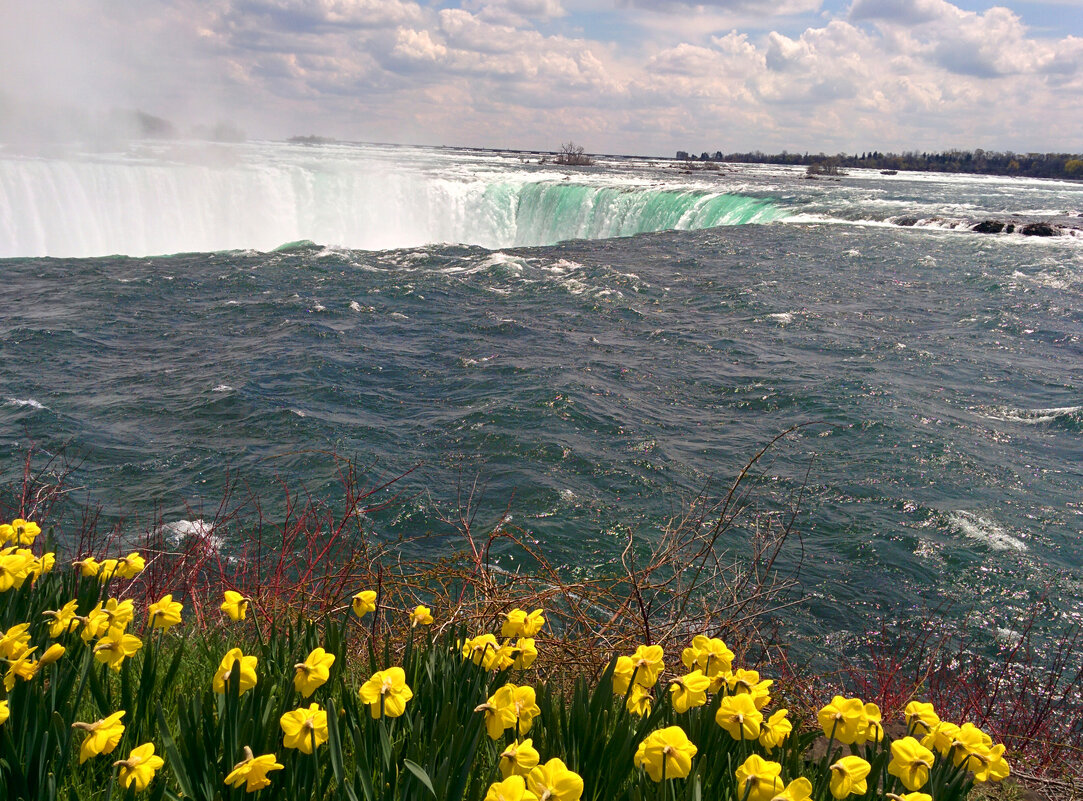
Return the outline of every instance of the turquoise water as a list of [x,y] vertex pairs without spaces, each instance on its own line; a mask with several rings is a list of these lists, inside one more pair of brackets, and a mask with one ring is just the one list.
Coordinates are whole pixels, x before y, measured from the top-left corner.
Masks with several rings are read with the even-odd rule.
[[[859,630],[881,616],[899,621],[949,598],[992,639],[1010,637],[1019,615],[1044,589],[1061,620],[1078,620],[1083,607],[1080,482],[1083,477],[1083,247],[1071,236],[1044,239],[973,234],[952,223],[999,215],[1075,221],[1081,192],[1070,185],[919,176],[902,183],[867,174],[836,183],[804,181],[799,174],[756,169],[689,179],[648,164],[617,164],[566,180],[494,155],[408,152],[419,206],[400,218],[466,232],[478,208],[476,243],[373,248],[329,247],[317,223],[281,229],[277,242],[246,249],[150,256],[13,257],[0,261],[0,444],[5,482],[16,478],[18,458],[30,442],[78,454],[80,496],[100,499],[109,519],[144,520],[159,508],[169,523],[211,514],[229,470],[272,495],[277,476],[324,492],[334,476],[326,451],[357,457],[375,479],[422,467],[404,479],[401,504],[372,522],[379,537],[442,531],[437,511],[454,503],[460,474],[479,474],[488,486],[479,519],[493,525],[505,512],[570,572],[611,567],[629,529],[649,539],[688,496],[713,478],[726,483],[775,433],[814,421],[779,447],[758,490],[764,508],[777,508],[810,477],[801,516],[802,548],[789,552],[787,567],[802,561],[802,603],[785,614],[793,636]],[[145,243],[170,235],[203,242],[215,226],[203,222],[162,227],[145,212],[129,222]],[[40,227],[40,242],[93,243],[96,209],[61,231]],[[285,174],[307,186],[293,150],[276,162],[272,145],[263,145],[261,175]],[[183,212],[190,166],[154,166],[173,175],[177,216]],[[342,211],[312,203],[292,216],[328,220]],[[359,173],[318,176],[345,191],[362,179]],[[438,198],[459,198],[438,224]],[[122,161],[72,170],[126,170]],[[61,167],[36,162],[22,177],[49,170]],[[9,159],[6,184],[26,163]],[[263,218],[245,221],[244,231],[260,233]],[[891,224],[899,216],[918,217],[922,225]],[[406,198],[388,190],[388,209]]]

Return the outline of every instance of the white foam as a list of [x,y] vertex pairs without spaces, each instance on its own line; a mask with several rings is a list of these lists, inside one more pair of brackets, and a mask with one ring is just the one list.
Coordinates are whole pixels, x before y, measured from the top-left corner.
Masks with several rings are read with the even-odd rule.
[[980,412],[981,416],[991,419],[1028,424],[1048,423],[1059,418],[1067,417],[1083,413],[1083,405],[1075,406],[1031,409],[1006,407],[993,407]]
[[362,309],[361,305],[355,300],[350,302],[349,307],[352,311],[356,312],[360,312]]
[[164,536],[177,546],[181,545],[186,538],[197,538],[203,540],[208,547],[215,550],[220,549],[223,543],[222,538],[214,533],[215,529],[213,523],[209,523],[200,518],[193,520],[184,519],[162,524],[158,529],[158,533]]
[[10,397],[5,398],[5,405],[9,405],[19,407],[26,407],[38,410],[44,410],[48,408],[33,398],[21,399]]
[[767,315],[768,318],[776,320],[779,324],[785,325],[793,322],[794,316],[792,312],[785,312],[781,313],[775,313]]
[[226,392],[230,392],[234,390],[234,388],[227,384],[220,384],[213,387],[212,392],[219,392],[217,393]]
[[957,510],[947,514],[947,521],[954,530],[970,539],[980,542],[995,550],[1024,552],[1028,549],[1025,543],[1010,534],[1002,527],[995,522],[989,519],[965,510]]

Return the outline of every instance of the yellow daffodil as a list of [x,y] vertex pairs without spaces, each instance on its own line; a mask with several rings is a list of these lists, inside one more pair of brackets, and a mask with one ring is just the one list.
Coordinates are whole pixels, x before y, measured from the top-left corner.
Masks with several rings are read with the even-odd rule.
[[901,795],[899,795],[892,793],[886,793],[885,796],[890,801],[933,801],[932,797],[928,794],[920,792],[912,792]]
[[326,683],[329,678],[330,669],[335,661],[335,656],[318,647],[311,652],[304,662],[295,664],[294,687],[306,698],[310,697],[316,689]]
[[704,635],[698,635],[693,638],[691,646],[682,652],[682,662],[689,671],[699,669],[709,678],[713,679],[721,674],[729,674],[732,670],[732,662],[734,654],[721,639],[708,637]]
[[4,724],[8,720],[10,713],[9,700],[5,699],[0,700],[0,725]]
[[122,578],[127,579],[132,579],[145,569],[145,560],[140,554],[133,552],[118,560],[116,574]]
[[975,781],[980,782],[992,781],[997,783],[1010,776],[1010,765],[1004,758],[1005,745],[998,744],[989,748],[972,753],[968,765],[969,769],[973,772]]
[[522,670],[528,669],[533,665],[537,658],[538,654],[535,644],[535,638],[523,637],[515,641],[514,645],[510,649],[510,655],[512,659],[511,667]]
[[505,621],[502,626],[501,635],[506,638],[533,637],[537,635],[546,622],[541,609],[536,609],[529,613],[521,609],[514,609],[507,613]]
[[1004,745],[992,746],[992,738],[972,723],[964,723],[955,733],[952,745],[954,749],[953,756],[954,763],[958,766],[965,765],[966,769],[973,772],[977,782],[999,781],[1008,776],[1010,771],[1007,761],[1003,759]]
[[664,667],[664,654],[662,648],[656,645],[646,646],[640,645],[632,656],[622,656],[617,659],[613,673],[613,689],[615,693],[623,695],[628,692],[628,688],[634,678],[634,683],[648,688],[653,687],[657,681],[658,675]]
[[899,778],[904,786],[911,791],[919,790],[928,782],[930,772],[935,760],[933,753],[911,736],[907,736],[891,743],[891,750],[892,758],[888,766],[888,772]]
[[234,766],[232,770],[225,779],[225,783],[235,788],[246,785],[246,792],[251,793],[271,785],[271,781],[266,777],[269,772],[283,769],[283,765],[276,762],[275,754],[265,754],[255,758],[249,746],[244,747],[245,758]]
[[4,546],[15,539],[14,529],[11,525],[6,523],[4,524],[0,524],[0,546]]
[[284,745],[288,748],[297,749],[306,754],[311,754],[313,750],[313,743],[318,746],[327,741],[328,735],[327,713],[317,704],[313,703],[306,709],[301,708],[283,714],[280,719],[280,725],[284,735]]
[[486,730],[491,739],[496,740],[502,737],[505,730],[515,725],[516,721],[516,715],[514,707],[514,685],[503,685],[484,703],[476,707],[474,711],[484,713]]
[[126,760],[115,762],[114,766],[119,767],[118,778],[120,785],[126,789],[133,789],[138,792],[145,790],[153,779],[156,771],[164,765],[164,760],[155,754],[154,744],[148,742],[133,749]]
[[49,552],[44,554],[39,558],[35,559],[33,563],[28,569],[30,574],[36,576],[40,576],[49,573],[55,568],[56,556],[54,552]]
[[524,777],[520,775],[512,775],[499,782],[491,784],[488,789],[483,801],[537,801],[537,797],[533,793],[526,789],[526,783]]
[[864,704],[858,699],[854,698],[847,699],[837,695],[831,701],[818,712],[818,720],[826,736],[844,744],[853,744],[857,742],[863,742],[867,718]]
[[546,801],[579,801],[582,795],[584,786],[582,778],[576,773],[567,768],[564,762],[557,758],[552,758],[545,763],[537,766],[531,770],[527,777],[527,788],[539,799],[546,799]]
[[810,801],[813,788],[811,781],[804,777],[799,777],[788,784],[782,791],[771,797],[770,801]]
[[723,697],[720,702],[715,718],[716,722],[735,740],[756,740],[760,735],[763,718],[762,713],[756,707],[752,696],[746,693]]
[[856,756],[844,756],[830,766],[830,790],[835,799],[842,799],[852,794],[857,795],[864,795],[867,791],[867,783],[866,779],[872,767],[866,760]]
[[725,676],[725,681],[730,692],[734,695],[744,693],[751,696],[757,708],[762,710],[770,701],[770,689],[774,680],[761,680],[758,671],[740,669]]
[[512,688],[512,708],[515,718],[516,733],[517,737],[529,732],[532,727],[534,719],[539,715],[541,711],[536,702],[536,694],[534,688],[527,686],[506,685]]
[[360,618],[371,612],[375,612],[377,595],[375,591],[369,590],[359,592],[353,596],[351,604],[352,609],[356,616]]
[[30,575],[35,562],[33,555],[28,551],[9,548],[0,553],[0,592],[21,588]]
[[42,612],[44,616],[51,618],[49,625],[49,637],[56,638],[75,629],[82,622],[77,618],[78,599],[69,601],[59,610],[49,610]]
[[4,686],[7,692],[11,692],[15,685],[17,678],[27,682],[35,676],[40,666],[39,662],[31,658],[33,653],[38,649],[34,647],[23,651],[18,657],[8,662],[8,669],[4,678]]
[[86,616],[80,636],[84,641],[89,642],[93,639],[101,637],[111,630],[116,629],[124,631],[133,619],[135,610],[133,601],[129,599],[119,602],[115,599],[111,598],[106,601],[104,605],[100,602]]
[[58,643],[54,643],[43,653],[39,661],[42,667],[55,663],[65,654],[66,648]]
[[735,773],[737,781],[737,796],[748,801],[769,801],[778,793],[783,791],[783,783],[780,777],[782,766],[778,763],[762,759],[759,755],[753,754],[747,758],[743,764],[738,767]]
[[658,782],[669,779],[685,778],[689,775],[693,758],[698,750],[679,726],[671,726],[653,732],[640,742],[633,759],[635,765],[644,769],[653,781]]
[[788,709],[780,709],[775,712],[766,720],[762,723],[759,738],[760,744],[769,752],[783,743],[792,731],[792,724],[788,717]]
[[875,703],[867,703],[864,705],[865,711],[865,729],[863,733],[863,738],[858,744],[866,742],[880,743],[883,740],[884,734],[880,709]]
[[0,658],[9,659],[15,659],[29,648],[30,635],[28,631],[30,626],[29,622],[13,625],[0,636]]
[[413,628],[419,625],[423,625],[428,626],[433,624],[434,620],[430,608],[419,604],[412,612],[410,617],[411,627]]
[[24,546],[30,546],[41,532],[41,528],[37,523],[21,519],[14,519],[9,526],[0,528],[11,533],[6,536],[0,530],[0,541],[7,542],[12,542],[17,545]]
[[258,680],[256,674],[257,656],[244,656],[240,648],[232,648],[223,658],[212,682],[214,693],[225,693],[231,676],[234,670],[239,670],[239,694],[243,694],[256,685]]
[[520,741],[516,741],[503,750],[499,758],[499,765],[502,777],[506,779],[510,776],[515,775],[526,776],[540,762],[540,756],[538,752],[533,746],[531,737]]
[[80,764],[84,763],[88,758],[102,754],[109,754],[115,749],[123,735],[125,726],[121,722],[121,718],[125,715],[125,711],[121,710],[93,723],[75,722],[71,727],[88,733],[80,746]]
[[224,599],[220,607],[233,621],[243,621],[246,617],[250,599],[235,591],[229,590],[224,592]]
[[501,661],[500,648],[495,635],[486,633],[466,640],[461,647],[464,658],[469,659],[475,663],[481,665],[487,670],[497,667]]
[[708,689],[712,681],[698,669],[688,674],[674,679],[669,688],[671,695],[673,708],[676,713],[683,713],[694,707],[703,706],[706,702]]
[[104,583],[112,579],[116,573],[120,562],[116,559],[106,559],[101,562],[98,571],[96,575],[99,582]]
[[88,556],[81,560],[73,561],[73,566],[79,569],[82,577],[93,577],[97,576],[101,569],[101,565],[96,559]]
[[404,670],[400,667],[391,667],[386,670],[376,672],[359,690],[361,701],[369,705],[372,718],[377,719],[382,715],[393,718],[400,716],[405,712],[406,704],[413,696],[413,692],[406,683]]
[[942,756],[948,756],[960,727],[955,724],[947,721],[940,721],[931,728],[921,741],[925,747],[936,750]]
[[911,701],[906,706],[904,711],[908,732],[920,735],[931,731],[936,725],[940,723],[940,719],[931,703],[925,703],[917,701]]
[[113,670],[119,671],[124,659],[133,656],[142,646],[142,641],[136,636],[124,633],[122,629],[112,628],[98,642],[93,649],[95,658],[99,661],[109,665]]
[[158,601],[148,605],[148,617],[151,628],[167,629],[181,622],[183,607],[182,603],[173,601],[172,594],[166,594]]
[[630,690],[626,703],[626,708],[629,713],[638,717],[647,717],[652,711],[654,698],[651,689],[645,687],[639,684],[635,684]]

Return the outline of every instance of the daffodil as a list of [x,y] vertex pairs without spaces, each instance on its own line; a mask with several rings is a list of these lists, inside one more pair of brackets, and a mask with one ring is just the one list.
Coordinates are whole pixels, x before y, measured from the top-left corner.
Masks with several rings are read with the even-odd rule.
[[124,659],[133,656],[142,646],[142,641],[136,636],[124,633],[122,629],[112,628],[98,642],[93,649],[95,658],[99,661],[109,665],[113,670],[119,671]]
[[129,579],[133,578],[145,569],[145,561],[143,557],[135,551],[119,559],[116,572],[121,578]]
[[245,758],[234,766],[232,771],[225,777],[225,783],[235,788],[245,784],[246,792],[251,793],[271,785],[271,781],[266,777],[269,772],[283,769],[283,765],[276,762],[275,754],[265,754],[255,758],[249,745],[244,747]]
[[93,723],[74,722],[71,727],[87,733],[80,747],[80,764],[84,763],[88,758],[102,754],[109,754],[115,749],[123,735],[125,726],[120,722],[125,713],[123,709]]
[[180,623],[183,607],[182,603],[173,601],[172,594],[166,594],[158,601],[148,605],[148,619],[152,628],[158,628],[167,629]]
[[758,739],[761,745],[769,752],[783,743],[792,731],[792,724],[788,717],[788,709],[779,709],[761,724],[761,731]]
[[513,775],[526,776],[540,761],[540,754],[533,746],[531,737],[520,741],[513,742],[500,754],[499,763],[501,774],[505,779]]
[[55,663],[63,656],[67,649],[58,643],[53,643],[42,655],[38,663],[43,667]]
[[484,703],[476,707],[474,711],[483,713],[485,717],[485,724],[488,735],[491,739],[496,740],[502,737],[505,730],[515,725],[516,717],[514,706],[514,685],[503,685]]
[[0,700],[0,725],[4,724],[8,720],[10,713],[9,700],[5,699]]
[[716,722],[735,740],[756,740],[760,734],[763,718],[762,713],[756,707],[751,695],[744,693],[736,695],[728,696],[722,698],[715,716]]
[[818,720],[826,736],[844,744],[853,744],[863,740],[867,721],[865,707],[859,699],[853,698],[847,699],[837,695],[831,701],[818,712]]
[[514,645],[510,649],[510,655],[512,659],[511,667],[522,670],[530,668],[537,659],[538,653],[535,644],[535,638],[523,637],[515,641]]
[[93,577],[97,576],[101,569],[101,565],[96,559],[88,556],[81,560],[75,561],[71,564],[79,570],[82,577]]
[[120,562],[116,559],[106,559],[101,562],[98,571],[96,575],[99,582],[104,583],[112,579],[116,573]]
[[524,777],[519,775],[506,776],[503,781],[491,784],[488,789],[483,801],[537,801],[537,796],[526,789],[526,783]]
[[4,686],[7,692],[11,692],[15,685],[17,678],[27,682],[35,676],[40,666],[39,662],[31,658],[33,653],[38,649],[34,647],[23,651],[14,659],[8,661],[8,669],[4,677]]
[[908,790],[913,791],[919,790],[928,782],[930,772],[935,760],[933,753],[911,736],[907,736],[891,743],[891,750],[892,758],[888,765],[888,772],[897,777]]
[[502,626],[501,635],[506,638],[527,637],[533,637],[537,635],[546,622],[541,609],[536,609],[529,613],[521,609],[514,609],[507,613],[505,621]]
[[925,703],[917,701],[911,701],[906,706],[904,711],[908,732],[913,732],[914,734],[927,733],[940,723],[940,719],[931,703]]
[[883,740],[884,734],[880,709],[875,703],[867,703],[864,705],[865,713],[865,728],[863,734],[863,740],[859,741],[858,744],[865,742],[879,743]]
[[35,559],[33,563],[28,569],[29,573],[35,576],[40,576],[49,573],[55,568],[56,556],[54,552],[48,552],[43,554],[40,558]]
[[251,600],[240,593],[232,590],[228,590],[224,592],[224,599],[220,607],[233,621],[242,621],[246,618],[247,610]]
[[885,796],[890,801],[933,801],[932,797],[928,794],[920,792],[912,792],[901,795],[899,795],[892,793],[886,793]]
[[359,592],[353,596],[351,603],[352,611],[360,618],[371,612],[375,612],[377,595],[375,591],[369,590]]
[[118,780],[121,786],[127,789],[133,789],[138,792],[145,790],[153,779],[156,771],[164,765],[164,760],[155,754],[154,744],[148,742],[133,749],[130,753],[128,759],[115,762],[114,766],[119,767]]
[[500,647],[494,634],[487,633],[466,640],[461,647],[464,658],[469,659],[475,663],[481,665],[487,670],[498,667],[501,660]]
[[975,780],[979,782],[999,781],[1008,776],[1010,771],[1007,761],[1003,759],[1004,745],[993,746],[991,738],[984,732],[972,723],[964,723],[956,732],[952,743],[954,763],[958,766],[963,766],[974,773]]
[[225,693],[231,676],[234,670],[239,671],[239,694],[243,694],[256,685],[258,680],[256,675],[257,657],[244,655],[240,648],[232,648],[223,658],[212,682],[214,693]]
[[402,715],[405,711],[406,704],[413,696],[413,692],[406,683],[404,670],[400,667],[391,667],[386,670],[376,672],[359,690],[360,700],[369,705],[371,717],[375,719],[385,716],[394,718]]
[[411,627],[413,628],[419,625],[423,625],[428,626],[433,624],[434,620],[430,608],[422,605],[417,605],[410,616]]
[[329,679],[330,669],[335,661],[335,656],[327,652],[321,647],[317,647],[308,656],[304,662],[295,664],[294,687],[306,698],[310,697],[318,687],[322,686]]
[[765,760],[758,755],[754,754],[747,758],[743,764],[739,766],[735,772],[737,783],[737,796],[748,801],[769,801],[779,792],[783,791],[783,783],[780,777],[782,767],[779,763]]
[[688,674],[675,678],[671,683],[669,689],[671,696],[674,711],[678,713],[687,712],[690,708],[702,706],[706,703],[707,693],[711,680],[698,669]]
[[553,758],[544,763],[537,766],[531,770],[527,777],[527,789],[540,799],[548,801],[579,801],[582,795],[584,786],[582,778],[576,773],[568,768],[563,761],[557,758]]
[[761,680],[758,672],[753,670],[740,669],[725,676],[725,681],[729,690],[733,694],[745,693],[751,696],[757,708],[762,710],[770,701],[770,689],[774,680]]
[[615,693],[623,695],[628,692],[629,685],[633,682],[647,688],[653,687],[657,681],[658,676],[664,666],[664,654],[662,648],[656,645],[647,646],[640,645],[632,656],[622,656],[617,659],[613,673],[613,689]]
[[0,530],[0,540],[13,542],[17,545],[24,546],[30,546],[41,532],[41,528],[37,523],[21,519],[14,519],[8,527],[0,527],[11,533],[6,536]]
[[782,791],[771,797],[770,801],[810,801],[813,788],[811,781],[804,777],[799,777],[788,784]]
[[49,610],[42,612],[44,616],[51,618],[49,625],[49,637],[57,638],[73,630],[82,622],[77,618],[78,599],[69,600],[60,610]]
[[280,725],[284,735],[284,745],[289,748],[297,749],[304,753],[309,754],[313,753],[313,743],[317,747],[328,740],[328,734],[327,713],[317,704],[313,703],[306,709],[301,708],[283,714],[280,719]]
[[872,767],[866,760],[856,756],[844,756],[830,766],[830,790],[835,799],[842,799],[852,794],[857,795],[864,795],[867,791],[867,783],[866,779]]
[[13,626],[6,630],[0,637],[0,658],[13,659],[17,657],[28,649],[30,638],[28,631],[30,627],[30,623],[21,623]]
[[134,617],[134,603],[130,598],[120,602],[111,597],[103,605],[100,601],[86,616],[80,636],[84,641],[89,642],[93,639],[101,637],[112,629],[125,630]]
[[640,742],[633,760],[635,765],[644,769],[653,781],[658,782],[668,779],[686,778],[691,770],[692,759],[698,750],[679,726],[671,726],[653,732]]
[[632,686],[631,690],[628,695],[626,703],[626,708],[629,713],[638,717],[646,717],[651,713],[654,699],[651,689],[638,684]]
[[708,637],[704,635],[698,635],[693,638],[691,646],[682,652],[682,662],[689,671],[699,668],[708,678],[713,679],[721,674],[729,674],[732,670],[732,662],[734,654],[721,639]]
[[0,552],[0,592],[5,592],[13,588],[17,589],[21,588],[29,576],[35,561],[29,551],[8,548]]
[[922,745],[930,749],[934,749],[943,756],[947,756],[950,752],[954,743],[956,734],[959,730],[959,726],[948,721],[940,721],[932,727],[922,739]]
[[975,781],[980,782],[992,781],[997,782],[1001,781],[1010,775],[1010,765],[1004,758],[1005,745],[998,744],[991,747],[972,753],[968,765],[969,769],[973,772]]

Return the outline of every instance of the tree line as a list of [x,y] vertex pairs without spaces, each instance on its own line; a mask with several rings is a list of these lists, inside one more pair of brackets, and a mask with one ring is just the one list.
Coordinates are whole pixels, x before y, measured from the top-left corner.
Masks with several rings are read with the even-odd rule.
[[773,164],[801,166],[830,165],[834,168],[844,167],[889,170],[905,170],[1023,176],[1045,178],[1083,179],[1083,155],[1060,153],[1015,153],[1011,151],[999,152],[977,149],[972,151],[952,150],[936,153],[909,151],[900,154],[871,151],[850,155],[841,153],[831,156],[825,154],[795,153],[766,154],[760,151],[738,153],[704,152],[698,157],[685,151],[677,151],[677,160],[717,162]]

